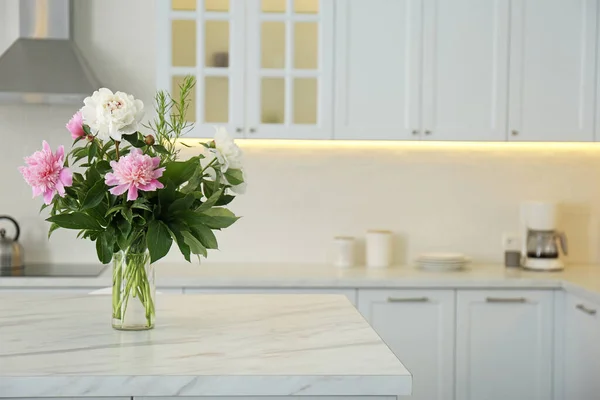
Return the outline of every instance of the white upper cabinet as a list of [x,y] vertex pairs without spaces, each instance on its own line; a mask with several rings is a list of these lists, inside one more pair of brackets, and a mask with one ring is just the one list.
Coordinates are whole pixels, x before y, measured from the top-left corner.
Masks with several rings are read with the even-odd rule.
[[552,398],[553,325],[553,291],[522,291],[500,290],[495,291],[461,290],[457,292],[456,353],[456,398],[462,400],[547,400]]
[[158,10],[158,62],[157,75],[158,87],[178,96],[178,85],[185,75],[194,75],[197,79],[194,102],[188,118],[197,125],[189,137],[211,137],[214,133],[214,126],[224,126],[238,137],[257,138],[332,138],[333,56],[334,0],[247,0],[243,1],[221,0],[160,0],[156,2]]
[[324,139],[332,138],[333,62],[334,0],[245,0],[247,7],[247,81],[246,92],[247,126],[249,137],[266,138]]
[[420,126],[420,109],[419,104],[421,60],[422,0],[336,0],[335,81],[335,139],[370,139],[407,140],[418,138]]
[[594,141],[594,132],[596,57],[597,0],[513,0],[511,6],[512,13],[511,35],[510,74],[509,140],[528,141]]
[[194,130],[188,134],[193,137],[212,137],[214,133],[214,126],[224,126],[238,137],[243,136],[244,116],[244,42],[245,10],[244,3],[225,0],[175,0],[155,2],[159,12],[158,30],[157,34],[159,42],[157,76],[158,88],[168,91],[177,97],[179,93],[179,85],[187,74],[197,78],[196,88],[192,95],[193,102],[188,112],[188,120],[196,124]]
[[506,119],[508,72],[509,2],[505,0],[424,0],[423,90],[422,115],[422,138],[432,140],[504,141],[506,137]]
[[454,396],[454,341],[455,299],[454,290],[366,290],[360,289],[358,309],[390,348],[413,375],[413,392],[410,398],[414,400],[451,400]]
[[564,355],[565,359],[564,368],[565,381],[564,386],[564,397],[558,397],[567,400],[586,400],[598,398],[600,391],[600,380],[598,376],[600,369],[600,346],[598,342],[600,338],[600,306],[568,294],[565,298],[565,321],[564,325],[565,333],[564,342],[565,350]]
[[596,120],[600,121],[600,85],[597,81],[596,55],[600,44],[597,36],[598,0],[190,0],[156,0],[157,13],[157,86],[177,95],[177,87],[184,76],[190,74],[198,78],[189,120],[197,124],[191,136],[212,137],[214,125],[226,126],[235,136],[248,138],[479,141],[594,141]]

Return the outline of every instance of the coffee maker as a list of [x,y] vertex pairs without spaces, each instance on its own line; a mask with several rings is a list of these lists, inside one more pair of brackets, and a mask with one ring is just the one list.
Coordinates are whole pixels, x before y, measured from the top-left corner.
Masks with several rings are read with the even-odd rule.
[[557,230],[556,223],[557,208],[555,204],[543,202],[526,202],[521,205],[522,249],[521,256],[522,254],[521,266],[527,269],[546,271],[564,270],[563,256],[567,254],[567,242],[565,234]]

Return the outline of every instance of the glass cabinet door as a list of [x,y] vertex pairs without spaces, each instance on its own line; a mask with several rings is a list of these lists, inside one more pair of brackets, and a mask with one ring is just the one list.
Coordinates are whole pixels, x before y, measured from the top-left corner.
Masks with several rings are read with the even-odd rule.
[[333,0],[247,0],[246,5],[248,42],[247,49],[246,101],[247,117],[247,138],[260,138],[327,139],[332,137],[332,115],[333,23]]
[[156,2],[160,16],[158,34],[158,87],[168,91],[176,97],[179,93],[179,85],[186,75],[194,75],[197,81],[192,97],[193,102],[188,113],[188,119],[195,124],[195,128],[185,137],[213,137],[215,126],[225,126],[234,137],[243,137],[244,115],[243,93],[244,89],[244,48],[245,2],[229,0],[163,0]]

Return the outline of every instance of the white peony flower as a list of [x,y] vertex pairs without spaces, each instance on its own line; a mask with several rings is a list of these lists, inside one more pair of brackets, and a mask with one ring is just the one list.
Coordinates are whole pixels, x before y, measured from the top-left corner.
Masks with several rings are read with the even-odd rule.
[[215,148],[210,150],[215,156],[221,167],[222,172],[226,172],[229,168],[234,169],[242,169],[242,158],[243,154],[241,149],[235,143],[234,139],[230,136],[225,128],[220,127],[216,129],[216,133],[214,138]]
[[103,141],[111,139],[118,141],[122,141],[122,135],[134,133],[138,130],[138,126],[144,114],[144,106],[143,102],[124,92],[118,92],[114,93],[110,90],[106,88],[102,88],[93,93],[92,97],[87,97],[84,101],[85,105],[81,111],[83,116],[84,123],[90,127],[91,132]]

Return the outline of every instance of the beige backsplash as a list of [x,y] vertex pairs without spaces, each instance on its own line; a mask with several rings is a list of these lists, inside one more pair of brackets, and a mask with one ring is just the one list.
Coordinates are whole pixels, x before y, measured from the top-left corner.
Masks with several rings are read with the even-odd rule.
[[[218,234],[222,250],[209,253],[212,262],[292,262],[321,263],[327,260],[332,237],[336,235],[362,236],[367,229],[391,229],[397,234],[395,252],[398,263],[410,260],[422,250],[449,250],[462,251],[479,261],[502,261],[501,236],[503,232],[518,231],[518,203],[527,199],[561,201],[561,225],[568,234],[572,262],[598,262],[600,184],[600,145],[494,145],[357,143],[316,145],[310,142],[270,142],[266,143],[241,143],[245,152],[249,191],[233,203],[233,210],[243,217],[237,224]],[[70,136],[63,126],[74,110],[70,107],[26,106],[0,106],[0,214],[14,215],[23,225],[22,241],[29,261],[95,262],[94,246],[90,242],[76,240],[74,232],[56,231],[50,242],[46,241],[46,224],[38,212],[42,200],[32,200],[30,191],[16,169],[23,157],[38,149],[45,138],[54,147],[61,143],[70,145]],[[167,261],[181,261],[181,256],[175,250],[167,257]],[[199,151],[198,147],[183,152]]]

